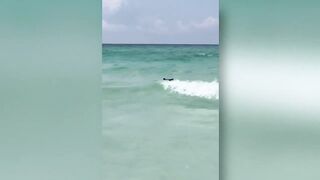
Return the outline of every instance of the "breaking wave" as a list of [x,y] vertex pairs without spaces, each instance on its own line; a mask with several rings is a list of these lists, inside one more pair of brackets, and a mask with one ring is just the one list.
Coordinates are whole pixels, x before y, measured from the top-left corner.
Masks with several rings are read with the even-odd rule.
[[201,81],[187,81],[175,80],[173,81],[164,81],[160,82],[164,89],[174,93],[176,93],[189,96],[194,96],[209,99],[214,99],[218,100],[219,98],[219,83],[216,81],[209,82]]

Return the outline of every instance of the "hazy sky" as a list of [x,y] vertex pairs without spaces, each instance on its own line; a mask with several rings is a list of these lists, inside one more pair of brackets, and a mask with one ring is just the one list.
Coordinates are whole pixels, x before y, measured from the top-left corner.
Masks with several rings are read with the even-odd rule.
[[145,43],[186,44],[219,44],[219,7],[218,0],[103,0],[103,43]]

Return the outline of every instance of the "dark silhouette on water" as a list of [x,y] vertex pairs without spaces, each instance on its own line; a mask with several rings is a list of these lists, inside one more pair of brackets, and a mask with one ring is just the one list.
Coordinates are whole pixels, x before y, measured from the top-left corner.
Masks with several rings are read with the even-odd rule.
[[163,78],[163,80],[169,81],[173,81],[175,79],[173,78]]

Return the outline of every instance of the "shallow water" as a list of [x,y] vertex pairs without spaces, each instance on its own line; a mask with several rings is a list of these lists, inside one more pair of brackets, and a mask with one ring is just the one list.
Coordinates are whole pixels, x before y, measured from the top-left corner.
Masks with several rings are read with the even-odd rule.
[[[218,62],[218,46],[208,45],[103,45],[102,85],[103,91],[103,123],[104,157],[104,179],[109,180],[181,180],[218,179],[218,149],[219,125]],[[176,79],[173,81],[162,81],[163,77]]]

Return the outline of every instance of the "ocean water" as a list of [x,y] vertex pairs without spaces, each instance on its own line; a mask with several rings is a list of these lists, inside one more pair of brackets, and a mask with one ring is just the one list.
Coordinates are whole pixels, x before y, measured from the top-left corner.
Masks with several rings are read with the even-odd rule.
[[[103,91],[103,158],[103,176],[105,180],[218,180],[219,174],[219,81],[218,73],[219,60],[218,46],[212,45],[103,45],[102,87]],[[162,78],[174,78],[174,81],[163,81]]]

